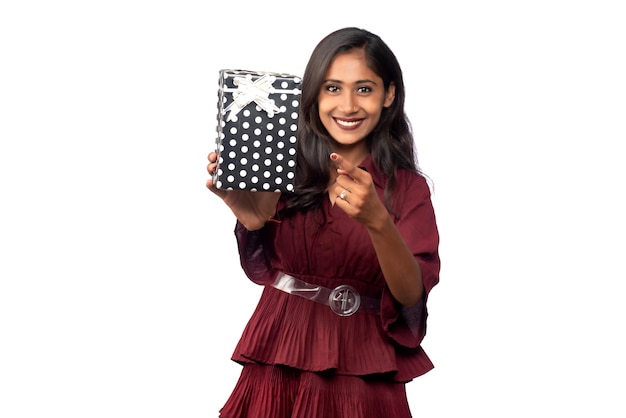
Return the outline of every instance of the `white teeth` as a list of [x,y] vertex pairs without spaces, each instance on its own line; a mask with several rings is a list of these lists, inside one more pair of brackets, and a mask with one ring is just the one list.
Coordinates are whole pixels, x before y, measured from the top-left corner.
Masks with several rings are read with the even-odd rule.
[[337,119],[336,118],[337,123],[343,126],[350,127],[354,126],[360,123],[360,121],[348,121]]

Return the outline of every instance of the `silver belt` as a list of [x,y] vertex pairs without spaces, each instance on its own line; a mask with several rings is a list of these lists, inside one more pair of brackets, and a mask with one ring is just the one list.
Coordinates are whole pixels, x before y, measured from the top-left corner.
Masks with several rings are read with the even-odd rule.
[[340,316],[350,316],[360,310],[370,313],[379,314],[380,308],[380,299],[371,297],[362,297],[355,288],[349,285],[341,285],[331,289],[321,286],[308,283],[284,273],[279,273],[275,281],[272,286],[277,289],[293,295],[299,296],[312,301],[323,304],[328,305],[333,312]]

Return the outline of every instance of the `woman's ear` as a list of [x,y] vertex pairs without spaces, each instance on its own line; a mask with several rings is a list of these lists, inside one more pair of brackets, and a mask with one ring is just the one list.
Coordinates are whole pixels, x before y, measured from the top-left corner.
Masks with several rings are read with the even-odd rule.
[[386,109],[392,105],[395,98],[395,83],[391,82],[387,90],[385,95],[385,99],[383,105]]

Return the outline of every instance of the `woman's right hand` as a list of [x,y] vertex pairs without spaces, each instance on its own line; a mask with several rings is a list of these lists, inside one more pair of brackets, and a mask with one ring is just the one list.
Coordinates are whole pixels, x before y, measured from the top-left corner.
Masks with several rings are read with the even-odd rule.
[[208,156],[209,163],[207,167],[209,178],[206,183],[208,189],[222,199],[231,210],[240,222],[249,230],[254,230],[262,228],[265,223],[275,214],[276,206],[281,193],[274,192],[270,192],[235,190],[228,190],[218,189],[213,182],[213,175],[217,169],[217,152],[211,152]]

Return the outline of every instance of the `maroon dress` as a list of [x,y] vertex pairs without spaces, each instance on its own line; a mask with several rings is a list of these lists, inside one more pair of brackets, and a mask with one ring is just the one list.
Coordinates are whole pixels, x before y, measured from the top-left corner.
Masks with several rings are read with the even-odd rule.
[[[259,302],[234,351],[232,359],[244,366],[235,389],[221,411],[221,417],[265,417],[274,418],[303,417],[344,418],[410,417],[404,384],[431,370],[433,365],[421,346],[426,330],[428,292],[438,283],[440,266],[438,251],[439,237],[428,185],[424,177],[402,169],[398,174],[395,224],[421,267],[425,292],[422,301],[412,308],[404,308],[393,298],[386,284],[367,230],[326,199],[319,210],[294,215],[268,223],[260,230],[250,232],[237,222],[235,230],[243,269],[252,282],[265,286]],[[364,299],[379,300],[380,308],[373,312],[361,309],[351,316],[338,316],[329,306],[278,290],[271,285],[281,271],[308,283],[332,289],[340,285],[351,285]],[[368,157],[360,166],[371,174],[381,200],[385,181]],[[277,213],[285,206],[285,199],[280,197]]]

